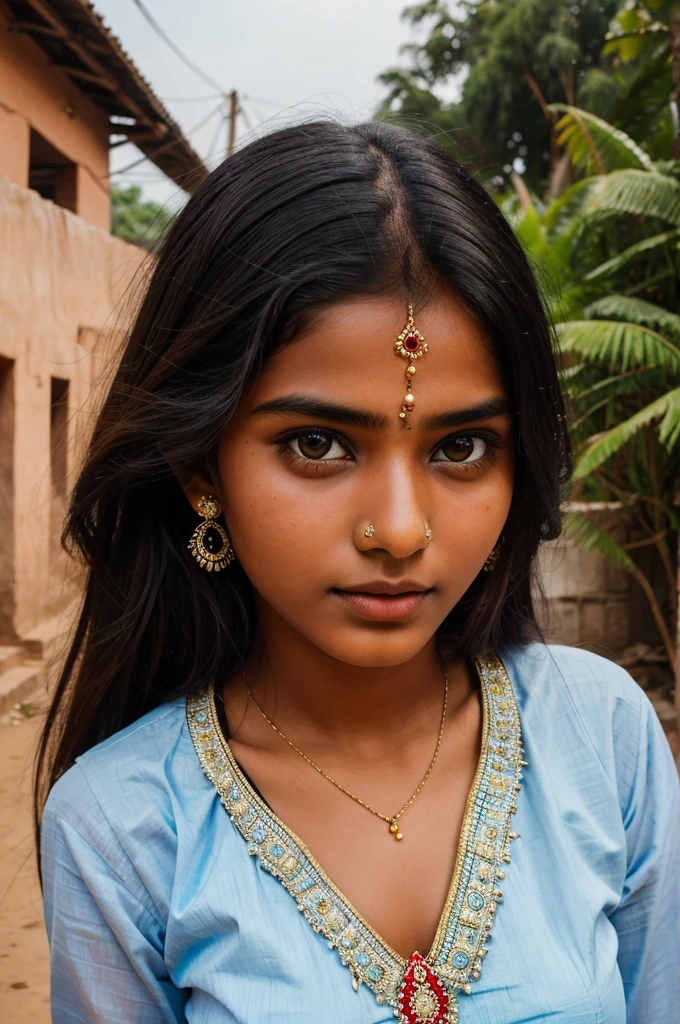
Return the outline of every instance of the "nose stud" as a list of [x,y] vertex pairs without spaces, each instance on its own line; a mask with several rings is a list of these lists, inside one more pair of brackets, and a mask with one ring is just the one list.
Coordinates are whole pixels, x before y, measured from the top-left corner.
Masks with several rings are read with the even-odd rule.
[[[364,537],[370,539],[374,536],[375,530],[374,524],[370,523],[364,531]],[[433,535],[432,531],[427,522],[428,521],[424,521],[425,533],[425,537],[428,542],[432,541]]]

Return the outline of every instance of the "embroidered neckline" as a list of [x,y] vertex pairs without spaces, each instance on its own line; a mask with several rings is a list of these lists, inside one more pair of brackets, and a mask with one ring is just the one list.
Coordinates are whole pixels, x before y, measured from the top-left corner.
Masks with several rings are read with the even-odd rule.
[[391,1005],[402,1024],[431,1020],[458,1021],[456,990],[471,994],[471,983],[480,977],[487,941],[502,894],[496,884],[505,877],[502,865],[510,862],[509,843],[517,837],[510,827],[524,763],[520,720],[511,680],[499,656],[494,652],[474,658],[481,685],[483,712],[482,745],[476,773],[467,800],[453,874],[433,944],[426,957],[418,959],[434,975],[428,991],[443,987],[448,994],[447,1016],[423,1017],[401,1004],[413,971],[414,957],[407,962],[380,937],[327,875],[306,845],[275,814],[245,777],[220,729],[212,685],[187,698],[187,720],[192,740],[204,773],[214,786],[235,827],[247,843],[248,852],[285,887],[316,932],[323,934],[350,970],[355,990],[363,982],[373,991],[378,1002]]

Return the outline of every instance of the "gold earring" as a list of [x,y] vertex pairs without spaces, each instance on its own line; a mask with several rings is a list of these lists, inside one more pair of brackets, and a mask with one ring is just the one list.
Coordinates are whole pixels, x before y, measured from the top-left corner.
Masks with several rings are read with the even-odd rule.
[[484,571],[489,572],[493,571],[498,561],[503,541],[502,537],[497,543],[486,560],[483,566]]
[[364,536],[369,539],[373,537],[375,529],[373,524],[369,524],[364,532]]
[[415,398],[412,392],[412,379],[416,372],[415,360],[420,359],[428,350],[428,346],[423,335],[415,326],[413,315],[413,306],[408,304],[408,318],[407,323],[399,335],[394,346],[395,352],[410,361],[405,371],[406,381],[406,393],[403,400],[399,417],[406,429],[410,429],[407,419],[408,415],[413,409],[415,405]]
[[424,525],[425,527],[425,536],[428,541],[431,541],[433,536],[432,531],[427,522],[425,521]]
[[200,566],[208,571],[217,572],[227,567],[236,557],[227,534],[221,525],[215,521],[222,511],[219,501],[211,495],[203,495],[197,504],[197,511],[205,520],[196,527],[189,541],[188,548]]

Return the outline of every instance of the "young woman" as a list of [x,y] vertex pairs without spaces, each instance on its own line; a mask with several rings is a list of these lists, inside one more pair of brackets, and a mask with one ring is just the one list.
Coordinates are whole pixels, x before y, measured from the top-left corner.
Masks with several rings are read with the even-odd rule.
[[528,262],[491,197],[434,144],[395,126],[318,123],[277,131],[238,152],[213,173],[187,205],[165,240],[72,498],[65,538],[84,555],[88,571],[84,607],[42,739],[38,794],[51,789],[42,817],[42,866],[51,949],[53,1021],[321,1024],[569,1022],[671,1024],[680,1001],[678,780],[668,746],[644,692],[614,663],[580,650],[544,646],[529,592],[539,542],[558,536],[560,489],[570,474],[566,427],[549,330]]

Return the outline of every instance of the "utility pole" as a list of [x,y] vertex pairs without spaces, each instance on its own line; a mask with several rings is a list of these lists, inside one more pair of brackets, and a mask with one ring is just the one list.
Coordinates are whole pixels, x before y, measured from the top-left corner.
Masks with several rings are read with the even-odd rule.
[[238,95],[237,90],[232,90],[229,96],[230,103],[228,141],[226,157],[230,156],[234,149],[236,138],[236,120],[238,113]]

